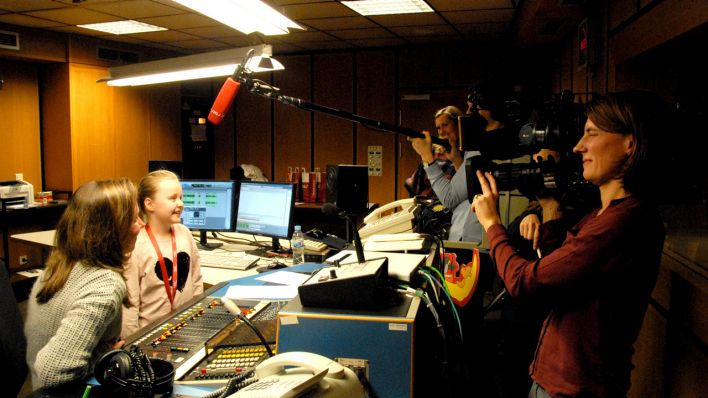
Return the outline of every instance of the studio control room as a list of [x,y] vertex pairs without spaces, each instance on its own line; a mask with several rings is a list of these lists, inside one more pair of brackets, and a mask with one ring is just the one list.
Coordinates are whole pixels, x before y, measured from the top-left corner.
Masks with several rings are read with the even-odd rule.
[[1,396],[24,398],[198,398],[282,397],[375,398],[475,397],[488,398],[695,398],[708,396],[708,177],[704,160],[708,118],[708,1],[689,0],[0,0],[0,356]]

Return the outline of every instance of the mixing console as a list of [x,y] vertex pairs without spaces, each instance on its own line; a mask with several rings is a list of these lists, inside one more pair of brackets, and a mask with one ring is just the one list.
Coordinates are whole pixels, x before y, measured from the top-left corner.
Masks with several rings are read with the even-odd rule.
[[[143,334],[131,337],[126,345],[133,344],[138,345],[149,357],[163,359],[173,364],[175,368],[175,382],[189,384],[208,384],[220,387],[245,367],[254,367],[268,356],[265,349],[251,328],[226,310],[218,297],[208,296],[217,289],[210,289],[201,296],[189,303],[174,316],[160,321],[148,326]],[[277,321],[277,313],[286,303],[278,302],[243,300],[234,300],[244,314],[261,332],[269,344],[274,345]]]

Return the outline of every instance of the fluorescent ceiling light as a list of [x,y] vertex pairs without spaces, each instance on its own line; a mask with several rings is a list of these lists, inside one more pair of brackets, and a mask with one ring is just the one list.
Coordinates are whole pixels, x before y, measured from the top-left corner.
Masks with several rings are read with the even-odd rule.
[[118,35],[126,34],[149,32],[168,30],[162,27],[157,26],[132,20],[123,20],[121,21],[116,21],[112,22],[91,24],[77,25],[79,27],[95,30]]
[[362,15],[366,16],[371,15],[405,14],[414,13],[435,12],[424,0],[358,0],[356,1],[341,1],[341,3]]
[[[262,45],[253,47],[245,47],[215,52],[198,54],[162,60],[109,68],[109,76],[102,78],[97,82],[105,82],[110,86],[134,86],[224,76],[232,75],[237,65],[245,58],[247,53],[251,48],[255,50],[254,54],[246,68],[254,72],[264,72],[284,69],[283,65],[275,59],[270,58],[272,51],[271,45]],[[272,63],[272,68],[259,67],[262,58],[269,58]]]
[[246,34],[255,32],[259,32],[265,35],[280,35],[289,33],[288,28],[305,29],[259,0],[172,0]]

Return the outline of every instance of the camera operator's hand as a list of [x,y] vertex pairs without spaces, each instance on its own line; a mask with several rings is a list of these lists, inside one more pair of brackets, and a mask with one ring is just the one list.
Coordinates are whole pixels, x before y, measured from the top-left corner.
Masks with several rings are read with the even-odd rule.
[[559,202],[556,198],[552,197],[546,197],[544,198],[538,198],[540,204],[542,208],[543,216],[543,223],[561,218],[563,214],[562,209]]
[[421,157],[422,161],[429,164],[434,161],[434,156],[432,146],[432,142],[429,131],[422,131],[426,138],[415,138],[407,137],[407,140],[411,142],[413,148]]
[[536,214],[529,214],[523,218],[519,225],[519,233],[523,238],[532,242],[532,246],[534,250],[538,248],[537,246],[540,234],[540,230],[541,222],[539,218]]
[[451,147],[450,150],[445,153],[446,158],[452,162],[456,170],[459,170],[462,165],[463,161],[463,156],[458,147],[458,136],[455,134],[449,134],[445,137],[450,144]]
[[472,211],[476,213],[479,221],[486,232],[493,224],[501,224],[501,220],[498,209],[498,192],[495,179],[490,171],[483,173],[477,169],[476,173],[482,190],[482,194],[478,194],[474,196],[471,206]]

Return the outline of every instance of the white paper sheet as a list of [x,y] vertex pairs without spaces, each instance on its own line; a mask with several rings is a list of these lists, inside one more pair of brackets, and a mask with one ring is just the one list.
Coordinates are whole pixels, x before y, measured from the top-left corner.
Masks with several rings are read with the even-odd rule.
[[277,271],[273,272],[267,273],[262,276],[256,278],[257,280],[261,280],[266,282],[284,285],[293,286],[298,286],[300,285],[311,276],[300,273],[285,271]]
[[229,287],[225,296],[230,299],[291,299],[298,295],[297,286],[279,285],[235,285]]

